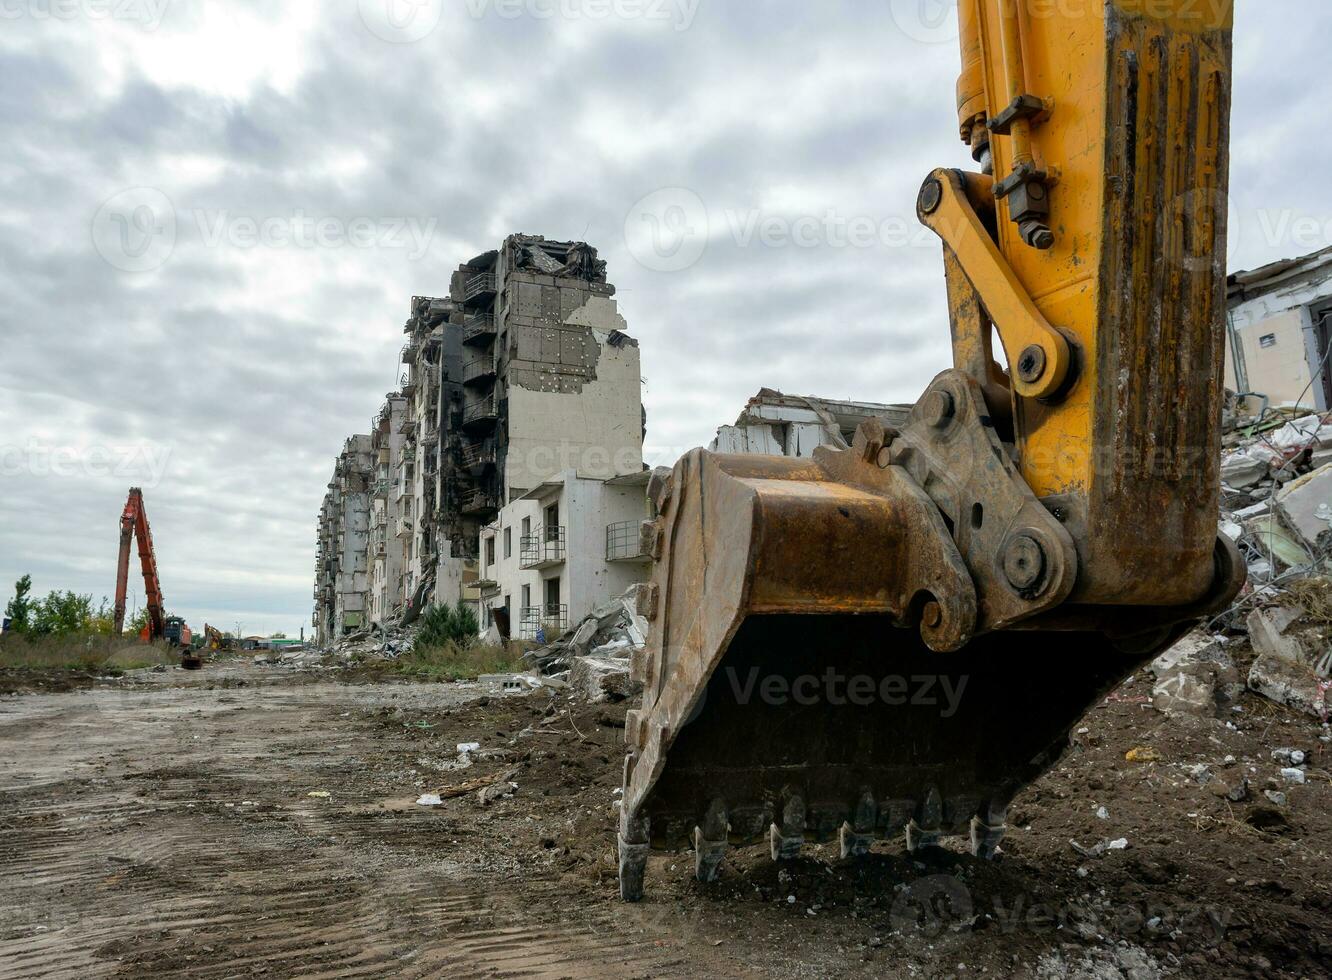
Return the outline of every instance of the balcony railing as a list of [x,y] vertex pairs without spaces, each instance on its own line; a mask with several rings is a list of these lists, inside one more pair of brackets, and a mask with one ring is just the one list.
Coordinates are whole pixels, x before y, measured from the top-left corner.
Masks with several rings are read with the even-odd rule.
[[547,604],[539,606],[522,607],[520,621],[520,638],[549,642],[568,630],[568,606],[563,604]]
[[566,555],[566,527],[547,526],[538,533],[525,535],[520,538],[520,568],[525,569],[537,569],[551,567],[564,562]]
[[476,489],[465,492],[462,496],[460,502],[460,509],[465,514],[479,514],[498,510],[498,500],[490,491],[482,489]]
[[485,442],[470,443],[463,446],[461,453],[461,461],[463,466],[470,469],[478,469],[493,465],[496,461],[496,453],[493,445]]
[[405,364],[410,364],[415,360],[420,348],[415,342],[405,344],[401,351],[401,362]]
[[469,276],[464,280],[463,289],[463,302],[467,304],[493,298],[496,292],[496,276],[492,273],[482,273]]
[[643,561],[650,560],[649,538],[645,537],[645,521],[627,521],[609,524],[606,529],[606,561]]
[[393,483],[388,480],[376,480],[372,486],[372,496],[376,499],[388,499],[392,491]]
[[494,316],[486,313],[468,315],[464,320],[463,324],[462,343],[467,344],[482,345],[494,337],[497,331]]
[[462,381],[465,386],[483,386],[492,383],[496,376],[496,369],[493,359],[489,356],[483,356],[469,361],[464,365],[462,373]]
[[497,409],[493,395],[484,398],[477,402],[468,405],[463,414],[463,424],[464,428],[480,427],[492,424],[497,420]]

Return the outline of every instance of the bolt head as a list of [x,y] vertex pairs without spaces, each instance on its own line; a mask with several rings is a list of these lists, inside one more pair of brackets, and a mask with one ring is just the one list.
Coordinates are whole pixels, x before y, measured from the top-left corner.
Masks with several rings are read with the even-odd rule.
[[923,214],[932,214],[940,206],[942,195],[942,188],[938,178],[931,177],[923,184],[918,200],[918,207]]
[[924,607],[922,611],[922,625],[928,628],[933,629],[937,628],[943,623],[943,611],[938,601],[930,600]]
[[953,397],[947,390],[935,389],[929,393],[921,403],[921,415],[926,424],[935,428],[945,428],[955,415],[955,405]]
[[1020,592],[1028,592],[1039,587],[1045,577],[1046,559],[1043,549],[1038,541],[1026,534],[1019,534],[1010,540],[1004,551],[1003,562],[1003,570],[1010,585]]
[[1044,349],[1039,345],[1033,344],[1024,349],[1019,356],[1017,367],[1017,374],[1020,380],[1026,383],[1034,383],[1045,373],[1046,357]]

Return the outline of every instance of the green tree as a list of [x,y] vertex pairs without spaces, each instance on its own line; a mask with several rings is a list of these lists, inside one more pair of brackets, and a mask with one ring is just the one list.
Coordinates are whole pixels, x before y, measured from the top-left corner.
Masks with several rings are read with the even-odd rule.
[[91,632],[100,635],[109,635],[113,632],[114,624],[114,611],[110,604],[108,599],[104,596],[97,608],[92,614],[89,626]]
[[455,608],[445,604],[431,606],[422,615],[420,629],[414,641],[414,649],[421,650],[439,647],[451,642],[465,649],[477,640],[479,625],[475,610],[460,601]]
[[31,575],[24,574],[15,584],[15,598],[6,605],[5,616],[10,619],[10,630],[20,634],[28,632],[31,626],[32,604],[29,595],[31,588]]
[[47,597],[34,605],[30,630],[35,635],[60,636],[91,631],[93,618],[92,599],[90,595],[80,595],[67,591],[52,590]]
[[147,606],[136,609],[132,616],[127,619],[125,626],[125,632],[132,635],[138,635],[147,625],[149,620]]

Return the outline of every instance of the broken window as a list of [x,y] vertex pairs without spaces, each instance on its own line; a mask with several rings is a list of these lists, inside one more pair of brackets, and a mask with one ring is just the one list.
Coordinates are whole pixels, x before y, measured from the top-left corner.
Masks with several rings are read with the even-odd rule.
[[504,548],[503,552],[506,559],[511,558],[512,554],[512,540],[511,527],[506,527],[504,530]]
[[486,539],[486,558],[485,565],[487,570],[495,564],[495,539],[492,537]]
[[1261,336],[1259,339],[1260,348],[1264,349],[1273,348],[1277,345],[1277,339],[1275,334],[1267,334]]

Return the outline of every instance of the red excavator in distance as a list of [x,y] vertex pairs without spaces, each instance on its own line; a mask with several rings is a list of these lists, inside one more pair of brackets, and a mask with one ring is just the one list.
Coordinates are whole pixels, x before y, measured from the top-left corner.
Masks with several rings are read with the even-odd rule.
[[151,533],[140,487],[129,489],[129,496],[121,517],[120,538],[114,612],[114,634],[122,633],[126,607],[131,537],[136,538],[145,586],[145,601],[148,619],[139,635],[144,642],[163,639],[180,650],[183,668],[196,669],[202,666],[202,659],[191,649],[192,633],[182,617],[166,617]]

